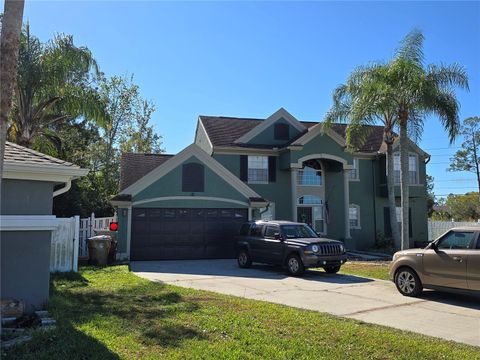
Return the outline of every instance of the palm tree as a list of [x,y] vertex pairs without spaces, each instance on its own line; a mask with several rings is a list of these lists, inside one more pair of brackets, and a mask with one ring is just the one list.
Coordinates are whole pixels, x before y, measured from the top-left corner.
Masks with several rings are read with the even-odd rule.
[[[333,99],[334,105],[327,115],[326,120],[326,127],[335,121],[348,121],[346,141],[349,149],[354,150],[361,146],[365,141],[369,131],[369,126],[380,123],[384,125],[383,138],[386,145],[387,183],[390,218],[390,224],[397,224],[394,185],[393,146],[395,138],[394,129],[397,120],[395,108],[392,104],[390,96],[392,92],[385,84],[385,78],[388,73],[388,67],[384,64],[374,64],[369,66],[359,67],[353,71],[347,80],[346,84],[340,86],[335,90]],[[392,226],[392,235],[395,245],[401,241],[398,226]]]
[[11,108],[13,87],[15,82],[15,78],[19,45],[20,34],[21,32],[24,4],[24,0],[5,0],[4,9],[4,13],[2,17],[0,44],[0,81],[1,85],[0,90],[0,190],[1,188],[1,180],[3,177],[3,167],[8,119],[9,113]]
[[409,171],[408,167],[409,149],[408,135],[416,137],[421,136],[425,116],[432,114],[438,116],[449,137],[451,144],[454,140],[460,128],[459,113],[459,104],[455,94],[455,87],[468,90],[468,77],[464,68],[458,64],[442,65],[431,65],[424,66],[423,59],[423,49],[424,35],[418,30],[414,29],[403,40],[393,59],[388,63],[388,75],[386,79],[387,87],[395,90],[391,93],[392,103],[395,107],[398,120],[400,143],[400,181],[402,212],[401,232],[402,242],[402,249],[409,248]]
[[37,37],[31,35],[28,23],[22,32],[18,64],[18,71],[14,105],[11,117],[12,124],[9,130],[9,136],[17,143],[31,148],[35,140],[59,141],[56,135],[50,128],[52,124],[69,119],[83,117],[90,120],[101,121],[105,118],[105,106],[96,89],[93,85],[97,78],[101,76],[98,66],[90,51],[84,47],[78,47],[74,45],[72,36],[64,35],[56,35],[47,44],[42,44]]

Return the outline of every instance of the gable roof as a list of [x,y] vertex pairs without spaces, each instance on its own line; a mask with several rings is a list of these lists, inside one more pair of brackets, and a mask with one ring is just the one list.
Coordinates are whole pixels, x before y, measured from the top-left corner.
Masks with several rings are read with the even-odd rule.
[[281,108],[266,119],[261,122],[260,124],[241,136],[241,137],[235,140],[235,143],[247,143],[255,137],[271,126],[276,122],[281,119],[286,120],[290,125],[298,130],[298,131],[303,132],[306,130],[305,126],[283,108]]
[[77,165],[42,153],[11,142],[7,141],[5,146],[4,163],[4,178],[31,180],[46,181],[63,182],[86,175],[89,170],[83,169]]
[[121,168],[120,175],[119,191],[121,191],[137,181],[148,173],[175,155],[168,154],[159,154],[137,153],[125,153],[121,155],[120,168]]
[[[242,137],[264,121],[264,119],[250,118],[244,118],[217,116],[208,116],[200,115],[199,119],[202,123],[213,146],[216,147],[238,147],[240,146],[252,148],[266,148],[271,149],[279,145],[257,145],[236,143],[235,141]],[[383,126],[376,126],[368,125],[371,130],[365,142],[359,151],[364,152],[376,152],[381,150],[381,146],[383,142]],[[331,128],[334,132],[344,139],[347,125],[345,124],[334,123]],[[306,134],[307,130],[320,123],[309,121],[299,121],[307,129],[291,141],[288,145],[292,144],[302,136]]]
[[212,157],[195,144],[192,144],[176,155],[171,157],[151,171],[127,187],[121,190],[119,195],[130,195],[134,196],[144,189],[152,184],[156,181],[161,178],[193,156],[199,160],[243,195],[248,199],[253,198],[262,198],[257,193]]

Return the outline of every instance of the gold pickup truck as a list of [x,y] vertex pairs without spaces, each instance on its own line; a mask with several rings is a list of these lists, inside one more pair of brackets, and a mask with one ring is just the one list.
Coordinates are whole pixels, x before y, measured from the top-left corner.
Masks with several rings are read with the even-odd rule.
[[399,292],[405,296],[418,296],[424,288],[443,290],[450,290],[454,289],[470,291],[480,294],[480,226],[478,227],[464,227],[451,229],[423,249],[410,249],[395,253],[390,268],[390,278],[395,284]]

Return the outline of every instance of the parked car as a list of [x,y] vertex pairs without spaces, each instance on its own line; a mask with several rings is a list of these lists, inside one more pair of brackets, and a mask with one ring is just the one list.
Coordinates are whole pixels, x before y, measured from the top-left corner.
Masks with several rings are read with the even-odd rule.
[[457,289],[480,293],[480,228],[474,227],[464,227],[462,228],[454,228],[442,235],[423,249],[411,249],[395,253],[390,268],[390,277],[402,295],[415,297],[419,295],[424,288],[447,290]]
[[306,268],[321,267],[328,273],[337,273],[347,260],[346,250],[342,242],[321,237],[307,224],[284,221],[252,221],[242,225],[237,241],[237,253],[238,265],[243,268],[249,268],[253,262],[284,266],[291,275],[302,275]]

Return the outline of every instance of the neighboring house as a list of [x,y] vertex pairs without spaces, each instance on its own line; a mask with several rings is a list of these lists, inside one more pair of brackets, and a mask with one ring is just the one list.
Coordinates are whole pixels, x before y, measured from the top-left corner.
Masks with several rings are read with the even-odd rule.
[[10,298],[24,300],[27,311],[42,309],[48,299],[49,287],[49,273],[52,230],[56,229],[57,223],[56,218],[52,214],[53,197],[61,194],[69,190],[73,179],[86,175],[88,171],[68,162],[63,161],[7,141],[4,159],[4,173],[2,181],[0,219],[1,273],[1,299]]
[[[111,203],[117,208],[120,227],[119,251],[123,257],[133,260],[213,258],[234,256],[234,236],[241,222],[251,219],[282,219],[309,223],[320,233],[331,238],[343,240],[350,249],[365,249],[373,247],[377,232],[391,237],[386,184],[383,127],[371,125],[366,142],[357,152],[349,153],[345,146],[345,124],[335,124],[323,132],[322,123],[298,121],[283,108],[266,119],[250,119],[223,117],[199,116],[194,143],[176,155],[126,154],[122,157],[120,192]],[[430,157],[411,142],[409,165],[410,173],[410,239],[422,241],[427,240],[427,215],[425,173],[425,164]],[[399,180],[398,140],[395,144],[395,179]]]

